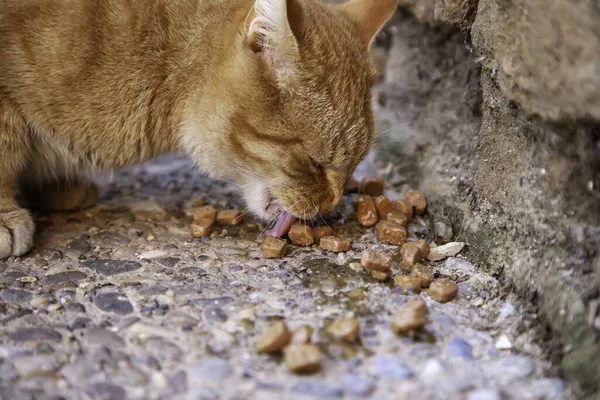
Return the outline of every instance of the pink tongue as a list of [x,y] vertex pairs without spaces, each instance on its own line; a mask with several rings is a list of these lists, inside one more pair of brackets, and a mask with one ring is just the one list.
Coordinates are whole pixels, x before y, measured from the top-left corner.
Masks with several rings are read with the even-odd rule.
[[286,234],[290,229],[292,225],[296,219],[293,215],[287,212],[282,212],[279,217],[273,229],[270,230],[265,233],[268,236],[276,237],[280,237]]

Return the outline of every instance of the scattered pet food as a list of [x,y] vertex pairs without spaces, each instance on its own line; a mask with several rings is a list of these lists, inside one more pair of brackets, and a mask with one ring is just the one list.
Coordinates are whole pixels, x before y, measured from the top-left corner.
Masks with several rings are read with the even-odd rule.
[[287,253],[287,243],[285,239],[274,238],[270,236],[266,236],[263,242],[262,249],[264,258],[279,258],[284,257]]
[[421,291],[421,287],[422,287],[420,279],[414,276],[398,274],[394,279],[394,285],[403,289],[407,291],[411,291],[418,295]]
[[388,214],[393,211],[393,207],[392,204],[388,198],[384,196],[379,196],[373,199],[373,200],[377,210],[380,221],[381,220],[387,219]]
[[346,239],[341,238],[334,236],[328,236],[321,238],[319,247],[323,249],[328,251],[335,252],[345,252],[350,250],[350,241]]
[[385,271],[371,271],[371,275],[376,279],[383,282],[390,278],[392,276],[392,272],[391,269],[389,269]]
[[369,199],[373,198],[369,195],[367,194],[360,194],[356,196],[355,196],[352,201],[353,208],[356,210],[358,209],[359,204],[368,199]]
[[195,207],[191,209],[191,214],[194,221],[201,220],[206,220],[215,221],[217,213],[216,209],[210,205],[199,207]]
[[340,340],[348,342],[354,342],[358,337],[360,328],[358,320],[354,318],[348,318],[346,319],[340,319],[335,321],[328,326],[327,332],[334,337]]
[[358,204],[357,213],[357,218],[359,222],[364,228],[368,228],[372,227],[376,225],[378,221],[378,216],[374,201],[369,197]]
[[409,301],[401,306],[397,311],[392,320],[391,327],[394,332],[399,335],[421,330],[427,322],[426,316],[428,312],[426,304],[421,298],[417,300]]
[[417,263],[413,267],[411,272],[411,276],[413,276],[419,279],[422,288],[428,288],[434,279],[433,273],[429,267],[425,265]]
[[410,220],[413,216],[413,208],[410,204],[405,201],[401,200],[397,201],[394,201],[393,204],[394,209],[404,214]]
[[398,246],[404,244],[407,238],[407,232],[405,228],[399,224],[391,220],[384,220],[377,223],[375,230],[377,235],[382,243]]
[[210,235],[212,231],[213,221],[215,220],[205,219],[195,219],[190,226],[190,232],[192,237],[196,238],[205,237]]
[[312,232],[315,244],[319,245],[322,238],[328,236],[333,236],[333,230],[331,227],[327,226],[318,226],[313,228],[312,227]]
[[307,344],[311,342],[311,337],[313,332],[313,328],[307,325],[303,325],[294,329],[291,334],[291,344]]
[[316,372],[320,369],[321,361],[321,354],[318,347],[313,344],[292,344],[285,349],[284,354],[284,362],[289,371],[299,374],[304,374]]
[[457,296],[458,290],[458,285],[450,280],[442,278],[434,280],[430,285],[429,290],[430,296],[436,301],[441,303],[445,303],[452,300]]
[[359,192],[368,194],[373,197],[379,196],[383,195],[384,189],[384,180],[380,178],[371,176],[369,177],[365,177],[361,182],[359,186]]
[[425,211],[427,204],[425,197],[422,192],[416,190],[407,192],[405,197],[405,201],[412,207],[417,215],[422,215]]
[[288,233],[288,237],[294,245],[303,246],[311,246],[314,242],[313,229],[306,225],[299,223],[295,223],[290,229]]
[[385,272],[390,269],[390,266],[392,262],[392,258],[384,253],[379,253],[372,250],[365,250],[362,255],[361,259],[361,263],[366,270],[372,271],[376,271]]
[[290,343],[291,335],[285,322],[281,321],[277,321],[268,327],[256,342],[256,347],[259,352],[264,353],[273,353],[281,350]]
[[395,209],[392,209],[387,215],[385,219],[391,222],[397,223],[399,225],[405,228],[407,227],[408,223],[408,217],[403,213]]
[[219,224],[224,225],[237,225],[242,222],[242,218],[240,210],[236,209],[232,209],[230,210],[223,210],[218,212],[216,217]]

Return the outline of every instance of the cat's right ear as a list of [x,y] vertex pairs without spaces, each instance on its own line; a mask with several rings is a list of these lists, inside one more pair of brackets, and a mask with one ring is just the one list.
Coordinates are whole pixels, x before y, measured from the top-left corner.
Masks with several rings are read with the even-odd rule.
[[343,4],[335,6],[338,10],[354,23],[360,34],[360,39],[367,48],[371,45],[375,37],[385,24],[392,16],[396,10],[398,5],[398,0],[351,0]]
[[252,50],[261,56],[272,73],[281,89],[292,89],[296,80],[300,56],[298,40],[298,34],[300,34],[302,22],[302,10],[299,0],[255,0],[255,4],[249,15],[248,36],[248,44]]

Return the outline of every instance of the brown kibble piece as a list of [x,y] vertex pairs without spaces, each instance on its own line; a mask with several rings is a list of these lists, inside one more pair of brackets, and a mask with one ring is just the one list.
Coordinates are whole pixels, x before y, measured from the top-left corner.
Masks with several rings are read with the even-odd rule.
[[289,344],[291,337],[291,335],[284,321],[278,321],[269,326],[256,342],[256,347],[259,352],[264,353],[273,353],[279,351]]
[[264,258],[277,258],[284,257],[287,252],[287,244],[284,239],[274,238],[270,236],[266,236],[263,243],[262,248]]
[[307,344],[311,342],[311,337],[313,332],[313,328],[307,325],[303,325],[296,328],[292,331],[291,338],[291,344]]
[[416,277],[421,283],[421,287],[426,288],[430,287],[431,282],[433,281],[434,277],[433,273],[429,267],[425,265],[416,263],[413,267],[410,275]]
[[421,216],[425,211],[427,204],[425,197],[422,192],[415,190],[414,191],[410,191],[406,193],[405,199],[407,203],[413,207],[416,214]]
[[357,215],[358,220],[361,225],[366,228],[372,227],[376,225],[378,221],[378,216],[374,201],[370,198],[366,199],[358,204]]
[[229,210],[222,210],[217,213],[217,220],[219,224],[226,225],[237,225],[242,222],[242,218],[240,210],[234,209]]
[[207,219],[201,219],[193,221],[190,226],[190,230],[192,237],[196,238],[205,237],[210,235],[212,230],[213,220]]
[[392,262],[392,257],[388,256],[387,254],[376,252],[372,250],[365,250],[361,257],[361,263],[366,270],[373,271],[378,271],[383,272],[388,271]]
[[414,242],[415,243],[414,245],[418,247],[420,251],[421,258],[425,258],[428,254],[430,250],[430,248],[426,240],[421,239]]
[[392,321],[391,326],[392,330],[397,334],[402,334],[422,329],[427,322],[426,315],[428,310],[426,304],[422,299],[417,299],[419,300],[410,301],[401,306],[397,311]]
[[403,289],[414,292],[415,294],[419,294],[421,291],[421,281],[417,277],[404,275],[399,274],[394,279],[394,285]]
[[356,196],[355,196],[352,201],[353,208],[356,210],[358,209],[359,204],[368,199],[369,199],[373,198],[369,195],[367,194],[360,194]]
[[442,279],[437,279],[430,284],[429,291],[430,296],[435,300],[441,303],[445,303],[454,299],[458,292],[458,285],[448,279],[440,278]]
[[284,354],[284,361],[287,368],[292,372],[302,374],[315,372],[320,369],[321,359],[321,354],[318,347],[313,344],[292,344],[285,349]]
[[383,195],[384,189],[384,180],[380,178],[371,176],[370,177],[366,177],[360,182],[359,192],[368,194],[373,197],[379,196]]
[[404,214],[397,210],[394,209],[388,213],[385,219],[392,222],[396,223],[404,227],[406,227],[408,223],[408,217]]
[[333,236],[333,230],[331,227],[327,226],[317,226],[312,229],[312,232],[315,244],[319,245],[322,238],[328,236]]
[[341,238],[334,236],[327,236],[320,239],[320,248],[328,251],[335,252],[345,252],[350,250],[350,241],[346,239]]
[[217,213],[216,209],[210,205],[199,207],[195,207],[191,209],[191,213],[193,221],[202,220],[207,220],[214,221],[216,217]]
[[359,188],[359,182],[352,177],[348,179],[348,180],[344,186],[344,193],[354,193],[358,192]]
[[376,270],[371,271],[371,275],[376,279],[383,282],[384,281],[385,281],[391,277],[392,273],[391,269],[389,269],[385,271],[374,271]]
[[302,224],[293,224],[288,233],[289,238],[293,244],[301,246],[311,246],[314,242],[313,232],[310,226]]
[[406,215],[409,220],[413,217],[413,208],[408,202],[400,200],[401,201],[396,201],[393,203],[393,207],[398,211]]
[[421,254],[419,248],[416,246],[408,246],[403,253],[401,250],[402,258],[401,269],[407,272],[411,272],[415,263],[421,261]]
[[358,320],[354,318],[348,318],[346,319],[340,319],[335,321],[328,326],[327,331],[328,333],[338,339],[343,340],[347,342],[353,342],[357,339],[359,332],[360,328]]
[[383,196],[379,196],[373,199],[373,200],[377,210],[380,221],[386,219],[388,215],[393,209],[392,203],[390,201],[387,197]]
[[407,236],[406,229],[402,226],[392,221],[385,220],[379,222],[375,228],[377,235],[382,243],[399,246],[405,243]]

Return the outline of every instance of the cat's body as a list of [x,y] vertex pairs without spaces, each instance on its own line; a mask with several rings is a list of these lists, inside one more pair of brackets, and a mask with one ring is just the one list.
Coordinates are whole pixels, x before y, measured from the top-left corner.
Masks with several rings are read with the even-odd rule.
[[[91,205],[97,192],[89,179],[97,172],[108,171],[177,150],[189,154],[206,173],[240,183],[250,209],[263,218],[269,218],[268,204],[277,204],[276,211],[284,208],[300,218],[331,209],[339,200],[343,184],[369,147],[373,132],[369,90],[374,78],[367,50],[372,37],[393,12],[395,0],[357,0],[342,10],[307,0],[0,0],[0,258],[24,254],[32,245],[33,223],[28,212],[15,202],[14,189],[21,189],[31,205],[54,209],[69,209]],[[361,18],[371,19],[361,25]]]

